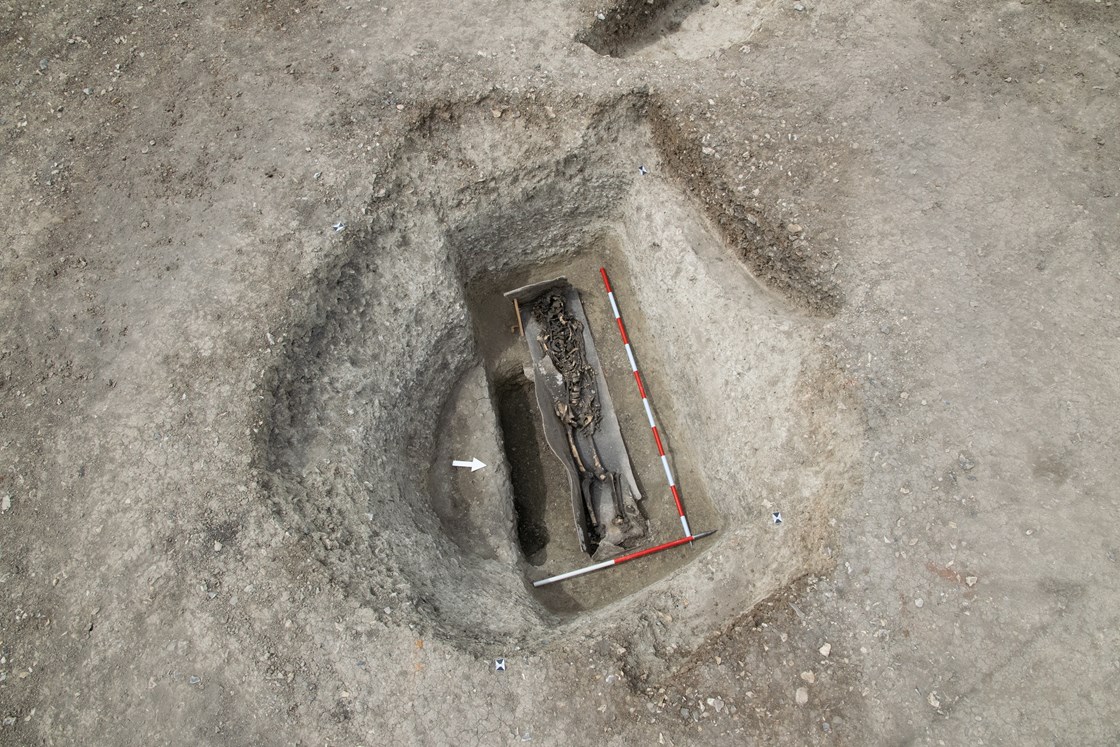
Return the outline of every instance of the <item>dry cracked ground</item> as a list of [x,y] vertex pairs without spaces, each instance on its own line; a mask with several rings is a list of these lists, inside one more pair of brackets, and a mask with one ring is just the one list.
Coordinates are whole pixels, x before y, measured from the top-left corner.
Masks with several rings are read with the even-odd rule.
[[[1120,265],[1120,9],[1115,1],[623,0],[224,3],[194,0],[0,3],[0,269],[0,744],[1115,744],[1120,737],[1117,451]],[[608,266],[694,528],[719,530],[706,540],[540,592],[528,582],[580,564],[521,370],[529,355],[500,292],[561,274],[580,289],[646,508],[650,543],[676,538],[680,528],[597,274]],[[478,473],[451,470],[450,458],[486,461]]]

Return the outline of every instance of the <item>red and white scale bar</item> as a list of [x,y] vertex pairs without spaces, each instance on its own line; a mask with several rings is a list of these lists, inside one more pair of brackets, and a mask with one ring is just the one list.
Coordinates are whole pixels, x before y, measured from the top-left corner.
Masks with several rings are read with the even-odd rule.
[[533,587],[540,587],[564,580],[604,569],[688,543],[714,534],[715,530],[709,530],[693,536],[687,536],[658,545],[640,550],[605,561],[533,582]]
[[680,496],[660,435],[626,330],[605,268],[600,267],[600,271],[608,297],[642,401],[654,438],[658,452],[680,519],[685,538],[692,536]]

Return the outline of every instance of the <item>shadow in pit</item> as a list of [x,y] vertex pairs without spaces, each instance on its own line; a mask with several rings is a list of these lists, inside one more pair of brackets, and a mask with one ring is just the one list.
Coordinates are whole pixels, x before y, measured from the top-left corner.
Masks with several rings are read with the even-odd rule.
[[506,459],[509,466],[513,491],[517,536],[524,557],[530,564],[538,566],[543,564],[550,537],[546,518],[549,510],[549,498],[542,454],[545,446],[544,435],[536,410],[536,400],[532,383],[522,375],[514,374],[496,383],[495,390]]

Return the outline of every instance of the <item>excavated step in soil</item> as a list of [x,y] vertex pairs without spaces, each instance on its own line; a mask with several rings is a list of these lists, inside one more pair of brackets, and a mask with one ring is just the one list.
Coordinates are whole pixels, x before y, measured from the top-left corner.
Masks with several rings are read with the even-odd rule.
[[[852,489],[861,428],[855,404],[831,357],[816,342],[822,319],[801,311],[814,303],[788,289],[808,286],[790,277],[778,293],[753,279],[750,251],[765,252],[784,240],[757,226],[742,242],[714,229],[707,212],[688,197],[690,173],[674,171],[664,147],[685,148],[648,111],[645,97],[628,96],[575,111],[561,123],[541,104],[495,118],[488,107],[444,106],[419,123],[368,207],[369,225],[354,232],[344,256],[293,297],[292,343],[273,371],[259,458],[263,489],[283,523],[303,536],[308,557],[327,566],[340,591],[394,621],[425,627],[450,641],[473,648],[496,641],[541,641],[597,630],[642,637],[635,656],[694,647],[788,583],[828,564],[830,523]],[[589,564],[577,540],[564,468],[545,444],[532,382],[523,373],[530,353],[504,291],[563,275],[579,292],[641,494],[649,531],[641,547],[680,537],[679,520],[599,275],[599,266],[608,268],[693,530],[719,529],[710,539],[539,590],[530,581]],[[451,460],[478,458],[488,465],[478,472],[451,468]]]

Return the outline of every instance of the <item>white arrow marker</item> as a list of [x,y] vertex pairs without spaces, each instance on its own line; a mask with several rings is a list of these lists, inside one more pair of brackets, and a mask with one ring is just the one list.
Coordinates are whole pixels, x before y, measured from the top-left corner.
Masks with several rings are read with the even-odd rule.
[[487,466],[477,458],[474,458],[470,461],[452,460],[452,467],[464,468],[469,467],[472,473]]

